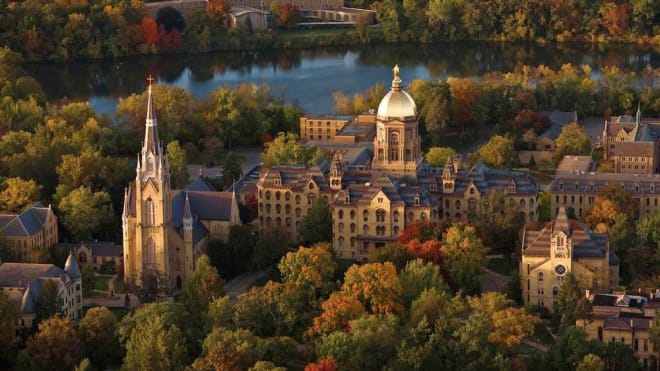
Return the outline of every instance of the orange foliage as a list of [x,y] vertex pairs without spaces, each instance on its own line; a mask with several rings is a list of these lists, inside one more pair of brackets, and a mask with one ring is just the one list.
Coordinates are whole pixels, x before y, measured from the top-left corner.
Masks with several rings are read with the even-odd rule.
[[439,240],[441,237],[441,233],[443,229],[440,223],[426,220],[424,221],[419,221],[405,228],[400,234],[398,238],[398,242],[404,245],[406,245],[413,240],[418,240],[421,242],[425,242],[431,240]]
[[310,363],[305,367],[305,371],[337,371],[339,368],[335,361],[331,358],[324,358],[315,363]]
[[614,3],[610,3],[605,6],[605,9],[601,10],[602,14],[602,24],[608,31],[610,35],[618,37],[626,36],[625,35],[629,28],[630,10],[630,5],[627,3],[623,3],[618,5]]
[[441,250],[442,246],[440,242],[435,240],[430,240],[423,242],[415,239],[406,244],[406,250],[412,257],[421,259],[425,261],[440,265],[442,261]]
[[338,293],[333,293],[322,305],[323,313],[314,319],[314,326],[309,330],[310,334],[328,334],[338,330],[349,332],[349,322],[354,319],[358,318],[367,311],[360,301],[356,298]]
[[154,19],[147,17],[143,17],[140,25],[144,40],[144,44],[149,45],[153,45],[157,43],[159,38],[158,27]]
[[473,79],[467,78],[451,78],[453,79],[448,79],[451,95],[453,99],[456,118],[462,123],[465,124],[472,122],[477,118],[473,110],[473,105],[478,103],[480,95],[480,89],[478,84]]
[[535,326],[540,320],[535,316],[526,314],[524,309],[520,308],[514,308],[510,307],[493,313],[491,317],[494,325],[494,330],[488,335],[488,341],[504,348],[510,349],[521,342],[525,337],[531,335],[534,331]]
[[159,29],[159,40],[158,45],[160,50],[174,50],[180,48],[182,45],[182,40],[178,31],[174,29],[168,32],[162,25]]

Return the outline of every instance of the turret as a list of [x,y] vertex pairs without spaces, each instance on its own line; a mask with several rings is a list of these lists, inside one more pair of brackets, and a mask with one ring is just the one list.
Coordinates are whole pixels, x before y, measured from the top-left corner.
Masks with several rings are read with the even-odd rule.
[[65,264],[64,269],[67,274],[72,280],[76,280],[81,278],[81,272],[78,265],[77,260],[74,254],[73,255],[73,250],[70,250],[69,255],[67,259]]
[[[188,192],[185,192],[185,201],[184,205],[183,224],[184,234],[185,236],[187,231],[192,231],[193,225],[193,219],[191,211],[189,197]],[[192,235],[190,239],[191,241],[192,239]]]
[[442,178],[443,182],[443,193],[448,194],[453,193],[455,189],[455,180],[456,178],[454,165],[452,161],[451,156],[448,156],[445,164],[443,170]]
[[338,191],[342,189],[342,175],[341,162],[339,157],[336,153],[333,157],[333,161],[330,168],[330,187],[332,191]]

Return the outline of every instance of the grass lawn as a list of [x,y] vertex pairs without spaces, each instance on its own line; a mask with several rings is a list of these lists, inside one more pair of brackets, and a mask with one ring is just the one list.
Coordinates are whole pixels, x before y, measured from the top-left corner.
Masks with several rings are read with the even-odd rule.
[[510,276],[513,270],[517,268],[516,264],[503,258],[495,258],[493,259],[488,259],[486,264],[487,268],[497,273],[504,275]]

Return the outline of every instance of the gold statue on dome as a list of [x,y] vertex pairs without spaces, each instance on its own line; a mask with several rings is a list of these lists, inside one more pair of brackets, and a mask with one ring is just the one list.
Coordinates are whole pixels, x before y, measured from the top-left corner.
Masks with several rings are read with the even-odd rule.
[[393,69],[394,78],[395,80],[399,80],[400,78],[400,73],[398,64],[396,64]]

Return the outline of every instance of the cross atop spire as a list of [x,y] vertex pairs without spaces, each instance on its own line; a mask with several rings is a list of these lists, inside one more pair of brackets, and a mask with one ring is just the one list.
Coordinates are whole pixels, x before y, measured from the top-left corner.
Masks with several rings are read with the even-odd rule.
[[147,78],[148,83],[149,81],[149,83],[150,88],[152,84],[154,80],[154,79],[150,74]]

